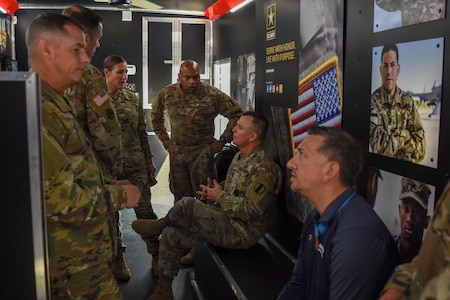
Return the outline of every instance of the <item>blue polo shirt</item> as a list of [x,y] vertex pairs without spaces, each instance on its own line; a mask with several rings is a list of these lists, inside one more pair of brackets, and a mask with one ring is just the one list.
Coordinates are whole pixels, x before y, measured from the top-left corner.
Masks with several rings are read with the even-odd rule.
[[[357,187],[353,186],[347,190],[328,206],[321,217],[315,209],[308,215],[302,230],[297,260],[291,277],[278,297],[279,300],[294,299],[309,299],[313,300],[338,299],[359,299],[364,300],[377,299],[382,289],[398,262],[398,254],[394,240],[383,222],[369,205],[364,198],[356,193]],[[319,224],[326,228],[318,237],[318,247],[316,243],[316,228]]]

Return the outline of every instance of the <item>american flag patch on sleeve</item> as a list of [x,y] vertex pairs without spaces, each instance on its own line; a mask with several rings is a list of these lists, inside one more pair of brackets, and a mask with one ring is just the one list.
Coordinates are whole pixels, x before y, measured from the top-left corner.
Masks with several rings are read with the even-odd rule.
[[298,93],[298,107],[290,109],[291,136],[293,141],[293,148],[296,148],[299,143],[306,137],[308,128],[315,125],[322,126],[341,127],[341,94],[338,65],[336,55],[320,66],[308,76],[300,81]]
[[99,107],[109,99],[109,96],[107,92],[103,89],[93,98],[93,100],[98,107]]

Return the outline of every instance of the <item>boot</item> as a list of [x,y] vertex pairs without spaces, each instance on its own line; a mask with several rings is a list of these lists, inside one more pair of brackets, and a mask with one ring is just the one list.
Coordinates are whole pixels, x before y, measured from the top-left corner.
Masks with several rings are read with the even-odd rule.
[[146,299],[149,300],[174,300],[174,298],[172,290],[172,285],[173,277],[168,277],[164,275],[161,274],[158,280],[157,285],[155,289],[151,295]]
[[151,265],[153,272],[154,276],[158,278],[160,274],[159,274],[158,257],[159,256],[153,255],[152,257],[152,261]]
[[167,226],[167,220],[165,217],[157,220],[151,219],[138,219],[132,222],[132,229],[143,237],[150,237],[160,235],[163,229],[163,228]]
[[195,261],[195,252],[193,247],[187,254],[182,257],[181,256],[180,263],[183,265],[193,265]]
[[124,281],[128,281],[131,277],[131,273],[130,270],[127,265],[125,259],[123,255],[123,252],[120,252],[114,259],[112,263],[112,272],[116,279]]

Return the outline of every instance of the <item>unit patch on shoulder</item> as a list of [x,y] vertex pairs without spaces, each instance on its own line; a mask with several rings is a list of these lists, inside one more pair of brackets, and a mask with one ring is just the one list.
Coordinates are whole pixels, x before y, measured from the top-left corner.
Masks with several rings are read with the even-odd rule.
[[267,179],[261,176],[260,176],[259,180],[255,182],[250,186],[247,188],[246,192],[248,196],[252,201],[252,202],[257,203],[265,196],[267,187]]
[[107,92],[103,89],[93,98],[94,103],[99,107],[106,102],[109,98],[109,96]]
[[236,105],[236,103],[231,99],[227,99],[226,101],[229,107],[235,107]]
[[113,110],[112,109],[108,107],[106,111],[106,115],[109,120],[110,120],[114,119],[115,115]]

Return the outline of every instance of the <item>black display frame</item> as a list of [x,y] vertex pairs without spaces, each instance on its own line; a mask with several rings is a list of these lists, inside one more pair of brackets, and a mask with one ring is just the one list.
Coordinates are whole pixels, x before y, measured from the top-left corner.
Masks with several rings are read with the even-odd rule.
[[49,299],[49,286],[45,207],[43,188],[41,127],[40,82],[38,74],[31,72],[0,72],[0,87],[3,99],[8,101],[0,116],[3,142],[3,166],[5,182],[4,187],[7,192],[4,198],[6,212],[2,217],[3,238],[8,248],[11,258],[5,259],[7,266],[6,286],[15,299]]
[[[372,49],[380,45],[438,38],[444,38],[444,52],[442,82],[442,96],[437,168],[433,168],[367,152],[366,165],[402,176],[418,180],[436,187],[437,198],[442,192],[449,179],[450,167],[450,139],[444,137],[450,136],[450,119],[442,117],[450,115],[450,105],[445,99],[450,93],[450,46],[449,42],[450,36],[450,21],[448,17],[449,5],[446,6],[446,18],[397,28],[378,32],[373,31],[374,8],[373,1],[365,1],[349,0],[346,4],[346,32],[345,51],[343,126],[364,143],[367,150],[368,146],[369,120],[369,109],[371,89]],[[363,174],[361,181],[363,189],[369,172]]]

